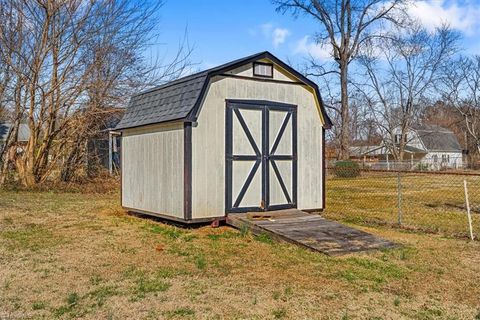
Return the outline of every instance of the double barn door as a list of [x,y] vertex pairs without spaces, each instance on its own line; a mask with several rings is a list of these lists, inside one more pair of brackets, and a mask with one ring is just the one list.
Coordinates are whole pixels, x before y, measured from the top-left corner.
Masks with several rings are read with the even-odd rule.
[[297,121],[296,106],[262,101],[228,101],[226,108],[226,209],[227,213],[253,211],[265,211],[292,208],[296,207],[297,197],[297,134]]

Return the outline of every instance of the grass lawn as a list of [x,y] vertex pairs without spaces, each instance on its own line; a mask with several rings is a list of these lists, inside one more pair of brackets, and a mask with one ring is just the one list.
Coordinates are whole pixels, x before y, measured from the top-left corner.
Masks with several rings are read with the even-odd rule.
[[118,205],[118,194],[90,194],[0,191],[0,319],[34,318],[137,319],[362,319],[480,319],[480,243],[378,227],[362,229],[403,244],[403,248],[332,258],[284,243],[276,243],[266,236],[254,237],[246,230],[237,231],[228,227],[213,229],[207,226],[189,229],[184,229],[164,224],[156,220],[128,215]]
[[[476,238],[480,238],[480,176],[471,176],[436,174],[403,174],[401,180],[402,200],[402,222],[404,227],[451,236],[468,238],[469,233],[467,215],[465,207],[465,201],[463,180],[466,179],[468,183],[470,204],[473,210],[473,228]],[[336,178],[332,177],[327,180],[327,209],[326,216],[333,219],[363,225],[396,224],[398,220],[398,210],[397,173],[375,172],[362,172],[362,176],[355,178]]]

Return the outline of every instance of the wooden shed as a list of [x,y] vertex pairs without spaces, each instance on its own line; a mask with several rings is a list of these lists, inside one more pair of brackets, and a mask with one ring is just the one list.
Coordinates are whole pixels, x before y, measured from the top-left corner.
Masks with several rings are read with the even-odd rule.
[[317,85],[268,52],[262,52],[211,69],[187,76],[133,96],[123,118],[116,128],[122,135],[122,149],[121,198],[122,206],[128,210],[162,217],[187,223],[209,221],[221,218],[233,213],[251,211],[266,211],[290,208],[321,210],[325,205],[325,185],[324,144],[325,130],[332,125],[325,111]]

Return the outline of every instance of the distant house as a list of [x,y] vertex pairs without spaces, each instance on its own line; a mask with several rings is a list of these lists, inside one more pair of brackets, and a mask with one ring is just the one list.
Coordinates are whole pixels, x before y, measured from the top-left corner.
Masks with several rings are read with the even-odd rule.
[[[3,149],[7,139],[9,132],[11,131],[12,125],[11,123],[0,123],[0,151]],[[30,137],[30,130],[28,125],[23,123],[19,125],[18,139],[19,145],[26,144],[26,143]]]
[[[89,166],[94,158],[95,163],[110,169],[111,172],[115,170],[118,171],[120,167],[119,151],[120,147],[120,140],[119,136],[111,133],[111,129],[117,125],[123,114],[123,109],[118,109],[117,113],[113,111],[110,117],[106,118],[102,127],[95,136],[88,141]],[[19,126],[17,141],[17,152],[22,153],[30,137],[30,130],[28,124],[22,122]],[[7,122],[3,123],[0,123],[0,152],[2,151],[6,142],[8,135],[12,128],[12,124]]]
[[[404,155],[402,160],[408,162],[412,165],[418,166],[421,165],[423,169],[437,170],[445,168],[463,168],[462,149],[458,140],[453,132],[445,128],[435,125],[415,125],[408,129],[406,136],[406,144],[404,150]],[[352,156],[358,158],[375,158],[379,160],[389,161],[393,161],[393,155],[387,145],[398,145],[402,136],[399,128],[394,133],[394,141],[388,144],[389,138],[385,137],[384,139],[387,143],[380,145],[360,146],[352,147],[351,152]]]
[[88,143],[89,165],[97,166],[98,165],[109,169],[110,173],[119,172],[120,168],[120,162],[119,151],[121,147],[121,140],[119,134],[118,134],[112,130],[118,124],[124,113],[124,109],[116,108],[112,108],[108,116],[103,119],[102,124],[96,135],[91,138]]

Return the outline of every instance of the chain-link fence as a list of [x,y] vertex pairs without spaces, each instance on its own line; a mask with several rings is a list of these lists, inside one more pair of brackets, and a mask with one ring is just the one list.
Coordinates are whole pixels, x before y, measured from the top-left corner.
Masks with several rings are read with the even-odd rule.
[[[363,159],[358,159],[355,161],[362,169],[379,170],[395,170],[418,171],[456,171],[465,169],[470,167],[467,160],[462,157],[462,155],[439,154],[437,155],[433,155],[419,159],[413,158],[406,160],[382,160],[365,158]],[[331,164],[333,166],[335,162],[334,160]]]
[[480,174],[476,173],[456,172],[444,172],[432,171],[428,172],[397,170],[374,170],[355,167],[332,167],[327,170],[327,208],[325,212],[325,217],[346,222],[368,225],[383,225],[459,237],[470,237],[464,184],[466,180],[472,220],[473,234],[477,240],[480,236]]

